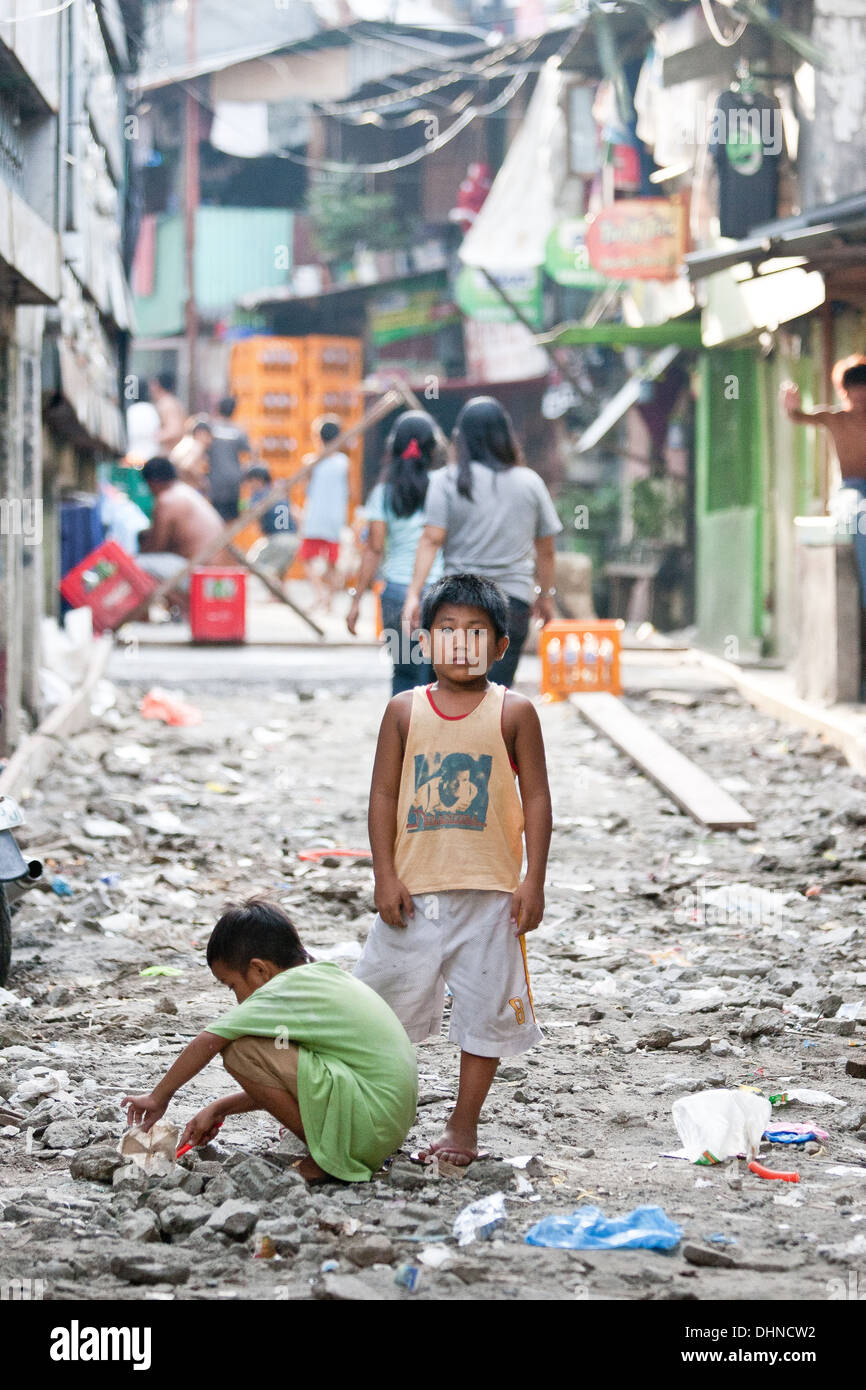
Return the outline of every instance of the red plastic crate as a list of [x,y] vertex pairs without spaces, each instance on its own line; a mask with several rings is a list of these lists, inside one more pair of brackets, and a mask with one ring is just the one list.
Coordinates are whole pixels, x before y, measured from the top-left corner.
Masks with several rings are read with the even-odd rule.
[[190,625],[193,642],[243,642],[245,638],[246,594],[246,572],[242,569],[223,567],[208,567],[194,570],[191,575],[190,588]]
[[138,567],[134,559],[115,541],[107,540],[65,575],[59,586],[63,596],[72,607],[88,606],[92,610],[94,631],[99,634],[106,630],[115,630],[124,620],[157,586],[157,581]]

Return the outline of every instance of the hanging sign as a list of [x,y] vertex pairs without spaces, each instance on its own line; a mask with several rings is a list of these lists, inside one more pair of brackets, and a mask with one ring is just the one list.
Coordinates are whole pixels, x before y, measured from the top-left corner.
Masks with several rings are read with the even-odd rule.
[[623,280],[636,279],[672,280],[678,277],[687,245],[686,203],[669,199],[639,198],[622,200],[603,210],[587,222],[586,246],[590,264],[606,278]]
[[589,289],[598,289],[606,284],[606,277],[591,266],[585,242],[586,221],[582,218],[572,218],[560,222],[552,229],[546,244],[545,270],[559,285]]

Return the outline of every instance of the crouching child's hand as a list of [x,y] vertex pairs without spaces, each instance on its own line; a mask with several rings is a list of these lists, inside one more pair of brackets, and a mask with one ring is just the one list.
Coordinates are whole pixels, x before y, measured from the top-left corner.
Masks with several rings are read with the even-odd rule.
[[120,1104],[127,1108],[127,1121],[129,1126],[141,1125],[146,1133],[163,1116],[167,1108],[167,1103],[161,1102],[152,1093],[145,1095],[125,1096]]
[[179,1141],[179,1148],[189,1143],[194,1147],[199,1147],[209,1142],[215,1137],[226,1116],[222,1102],[216,1101],[205,1107],[188,1122]]
[[415,914],[411,895],[405,885],[395,876],[382,879],[377,878],[374,891],[374,905],[385,923],[394,927],[406,927],[408,920]]
[[543,887],[535,885],[525,878],[513,895],[512,902],[511,920],[517,927],[516,936],[520,936],[537,928],[543,918],[545,903]]

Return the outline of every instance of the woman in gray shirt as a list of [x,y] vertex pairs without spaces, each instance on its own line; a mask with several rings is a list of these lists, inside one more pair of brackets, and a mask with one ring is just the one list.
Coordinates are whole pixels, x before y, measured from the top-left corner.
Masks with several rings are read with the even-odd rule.
[[431,476],[425,504],[424,529],[418,547],[413,577],[404,606],[404,616],[415,630],[420,623],[420,596],[437,551],[442,548],[445,574],[471,573],[496,581],[509,598],[509,646],[503,658],[490,669],[489,680],[511,686],[532,615],[544,623],[553,619],[554,536],[563,528],[543,480],[522,460],[509,415],[493,397],[475,397],[462,407],[453,436],[456,461]]

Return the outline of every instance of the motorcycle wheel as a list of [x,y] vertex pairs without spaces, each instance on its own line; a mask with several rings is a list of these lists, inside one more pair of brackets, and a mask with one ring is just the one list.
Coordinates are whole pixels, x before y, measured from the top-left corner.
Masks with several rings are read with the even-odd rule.
[[11,917],[4,887],[0,884],[0,987],[5,986],[9,972],[11,957]]

